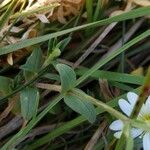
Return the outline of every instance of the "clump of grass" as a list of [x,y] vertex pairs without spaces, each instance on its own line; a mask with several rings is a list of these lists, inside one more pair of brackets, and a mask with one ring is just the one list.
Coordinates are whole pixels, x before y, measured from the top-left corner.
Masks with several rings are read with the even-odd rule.
[[[0,136],[1,142],[0,146],[2,150],[11,149],[73,149],[83,149],[87,150],[100,149],[122,149],[126,144],[126,149],[133,149],[133,142],[136,149],[142,147],[141,140],[138,138],[133,141],[130,135],[130,129],[134,127],[149,131],[149,126],[143,121],[136,120],[141,107],[150,94],[149,81],[149,73],[148,69],[150,60],[149,57],[149,38],[150,34],[149,25],[149,19],[146,15],[150,13],[149,1],[144,0],[142,4],[136,0],[124,2],[125,1],[107,1],[99,0],[95,1],[89,0],[84,1],[80,0],[73,1],[69,0],[43,1],[15,1],[4,1],[0,5],[0,11],[2,15],[0,18],[0,53],[1,57],[0,96],[0,106],[1,111],[0,118]],[[133,115],[128,117],[121,113],[118,108],[118,99],[126,97],[126,92],[133,91],[140,94],[139,102],[134,108]],[[115,139],[108,127],[115,118],[122,120],[126,125],[120,140]],[[145,79],[146,72],[148,73]]]

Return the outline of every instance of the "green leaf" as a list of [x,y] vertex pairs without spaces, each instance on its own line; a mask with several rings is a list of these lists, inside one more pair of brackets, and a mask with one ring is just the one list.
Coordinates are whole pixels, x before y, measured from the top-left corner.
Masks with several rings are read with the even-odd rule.
[[75,85],[76,79],[76,75],[73,69],[70,67],[64,64],[58,64],[57,63],[56,68],[60,75],[61,83],[62,93],[64,93],[71,89],[73,89],[71,88]]
[[41,47],[35,47],[34,46],[33,51],[29,57],[28,58],[25,64],[20,67],[20,68],[24,70],[24,73],[23,71],[26,81],[27,79],[27,81],[32,79],[39,71],[42,65],[42,52],[40,48]]
[[26,88],[25,89],[21,91],[20,96],[21,107],[21,111],[22,115],[25,120],[29,120],[34,117],[36,116],[39,102],[39,93],[37,89],[36,88],[28,87]]
[[72,109],[76,112],[82,115],[86,118],[87,118],[88,121],[92,123],[96,120],[96,112],[94,106],[90,103],[85,100],[82,100],[77,97],[77,96],[72,95],[68,95],[64,97],[64,102]]
[[[106,79],[110,81],[114,81],[126,83],[141,85],[144,83],[144,76],[135,75],[124,73],[113,72],[109,71],[98,70],[96,71],[89,76],[97,80],[100,79]],[[75,71],[77,75],[81,76],[86,73],[89,69],[85,68],[81,68],[83,69],[76,69]]]
[[60,56],[61,52],[59,48],[58,47],[54,47],[56,48],[52,49],[51,53],[48,54],[48,56],[43,65],[44,67],[52,63],[52,61],[56,58]]
[[22,69],[26,71],[33,72],[38,72],[40,70],[42,63],[41,59],[42,61],[42,52],[40,48],[41,47],[34,47],[33,51],[29,57],[28,58],[25,64],[20,67]]
[[61,53],[63,51],[66,46],[67,46],[71,39],[70,35],[69,37],[68,37],[64,39],[58,43],[57,38],[53,38],[49,40],[48,45],[48,55],[51,54],[54,50],[55,49],[57,48],[60,49]]
[[60,52],[62,52],[71,40],[71,37],[68,37],[58,43],[56,46],[57,47],[62,51]]
[[45,61],[43,66],[46,66],[50,64],[51,62],[52,64],[52,61],[56,58],[60,56],[62,50],[63,52],[64,49],[70,41],[71,39],[71,37],[67,37],[69,38],[66,38],[58,43],[59,44],[55,44],[57,43],[57,39],[56,38],[54,39],[50,39],[48,43],[48,56],[46,60]]
[[0,77],[0,93],[1,91],[3,95],[7,95],[7,94],[11,93],[12,90],[11,87],[13,84],[13,80],[10,78],[5,77],[1,76]]
[[88,22],[92,22],[93,18],[93,0],[86,0],[86,6],[87,18]]
[[53,38],[49,40],[48,43],[48,55],[51,53],[54,47],[55,39]]
[[102,5],[101,3],[103,2],[100,0],[98,0],[97,3],[96,9],[95,9],[93,17],[93,21],[95,21],[99,19],[100,19],[100,17],[103,13],[102,8],[101,4]]

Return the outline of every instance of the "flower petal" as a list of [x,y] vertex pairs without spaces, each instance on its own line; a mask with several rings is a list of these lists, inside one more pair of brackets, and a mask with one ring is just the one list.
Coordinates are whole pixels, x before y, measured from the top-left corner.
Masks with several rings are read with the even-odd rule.
[[114,136],[118,139],[121,137],[122,131],[119,131],[115,133],[114,132]]
[[143,131],[140,129],[132,128],[131,131],[131,135],[134,139],[135,138],[142,134]]
[[130,116],[131,112],[132,112],[133,106],[132,106],[125,100],[123,99],[121,99],[118,101],[120,109],[128,116]]
[[115,120],[117,121],[113,121],[109,127],[110,129],[114,131],[118,131],[123,129],[123,122],[120,120]]
[[141,109],[140,112],[139,117],[143,118],[144,116],[148,116],[150,113],[150,107],[148,105],[144,104],[143,104]]
[[147,99],[145,104],[150,108],[150,95]]
[[132,92],[128,92],[127,95],[128,100],[133,107],[138,99],[138,95],[136,93]]
[[150,148],[150,133],[146,133],[143,138],[143,149],[145,150],[149,150]]

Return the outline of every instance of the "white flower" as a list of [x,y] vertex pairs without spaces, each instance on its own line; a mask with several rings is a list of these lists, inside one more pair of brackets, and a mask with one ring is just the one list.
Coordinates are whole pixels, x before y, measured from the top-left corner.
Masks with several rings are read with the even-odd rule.
[[[128,116],[130,116],[135,105],[137,100],[138,100],[138,95],[132,92],[128,92],[130,93],[127,93],[127,98],[128,100],[121,99],[118,101],[120,109]],[[150,150],[150,132],[145,131],[142,129],[132,128],[131,130],[131,134],[132,138],[135,138],[141,135],[143,138],[143,146],[144,150]],[[149,95],[148,100],[147,98],[145,105],[144,103],[137,118],[139,120],[140,120],[150,123],[150,97]],[[122,121],[121,120],[117,120],[113,122],[112,123],[109,128],[114,131],[117,131],[114,134],[115,137],[119,139],[122,133],[122,132],[124,125]]]

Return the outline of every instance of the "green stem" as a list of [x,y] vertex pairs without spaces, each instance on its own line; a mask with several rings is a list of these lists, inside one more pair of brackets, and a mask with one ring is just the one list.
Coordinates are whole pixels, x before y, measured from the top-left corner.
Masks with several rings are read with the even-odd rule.
[[131,125],[136,128],[141,129],[144,131],[145,131],[149,132],[150,130],[150,124],[145,122],[146,121],[142,121],[133,119],[131,121]]
[[87,19],[89,23],[92,22],[93,10],[93,0],[86,0],[86,7],[87,15]]
[[102,0],[98,0],[97,3],[97,5],[94,13],[93,20],[94,21],[98,20],[98,18],[100,15],[101,14],[102,14],[101,1]]
[[127,124],[125,124],[123,130],[123,134],[122,134],[120,139],[119,140],[117,144],[118,145],[118,149],[116,148],[115,150],[125,149],[124,148],[126,143],[126,150],[133,150],[133,146],[134,142],[133,144],[133,138],[131,136],[131,124],[129,123]]
[[147,98],[150,94],[150,66],[148,69],[147,76],[146,74],[144,85],[143,85],[138,99],[132,112],[131,117],[132,118],[136,118],[138,115],[143,105],[147,99]]

